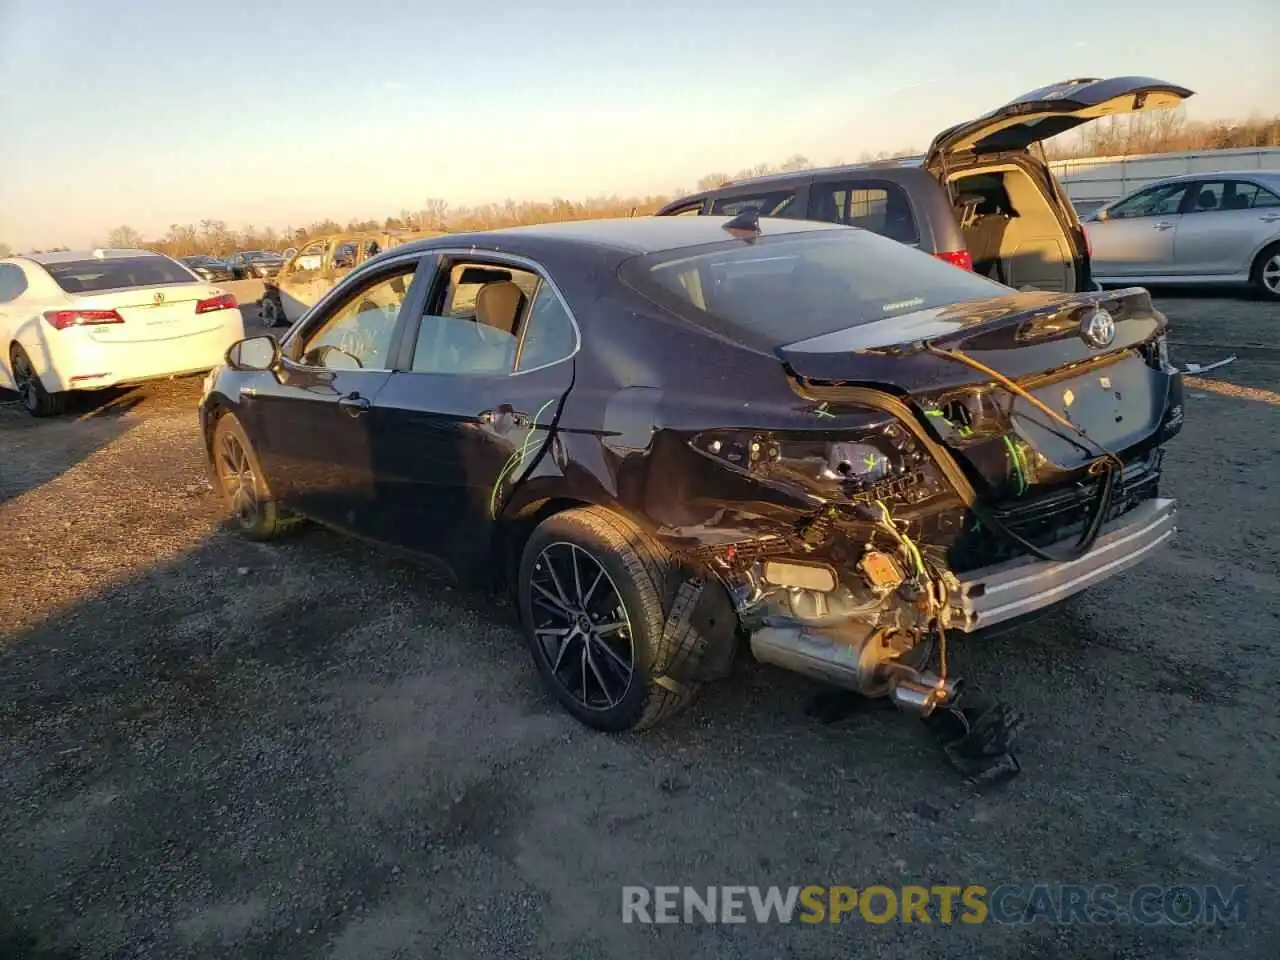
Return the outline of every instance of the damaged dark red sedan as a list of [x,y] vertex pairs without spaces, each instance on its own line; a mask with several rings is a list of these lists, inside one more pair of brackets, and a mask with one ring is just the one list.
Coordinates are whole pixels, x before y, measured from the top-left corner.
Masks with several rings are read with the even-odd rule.
[[242,340],[208,379],[200,410],[213,473],[245,534],[271,538],[304,517],[420,554],[459,580],[496,580],[514,589],[535,663],[552,694],[581,722],[610,731],[649,725],[687,704],[703,682],[724,675],[744,641],[757,658],[929,715],[963,698],[946,665],[946,641],[1038,612],[1139,562],[1175,535],[1175,501],[1160,496],[1161,446],[1182,427],[1181,378],[1166,358],[1165,321],[1143,289],[1074,294],[1019,292],[859,228],[748,216],[586,221],[429,239],[393,250],[357,268],[282,337]]

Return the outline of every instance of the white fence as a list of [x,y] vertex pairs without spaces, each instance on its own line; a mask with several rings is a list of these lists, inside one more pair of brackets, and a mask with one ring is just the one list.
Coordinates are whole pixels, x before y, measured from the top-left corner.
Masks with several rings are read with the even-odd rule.
[[1181,174],[1253,170],[1280,170],[1280,148],[1240,148],[1231,149],[1148,155],[1082,158],[1054,161],[1049,165],[1063,184],[1069,197],[1082,213],[1087,212],[1156,180]]

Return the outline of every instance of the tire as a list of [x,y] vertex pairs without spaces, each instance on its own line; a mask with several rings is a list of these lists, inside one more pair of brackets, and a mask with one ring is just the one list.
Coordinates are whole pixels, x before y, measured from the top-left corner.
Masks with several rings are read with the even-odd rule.
[[[670,717],[694,701],[700,685],[691,679],[705,651],[706,641],[689,624],[682,600],[686,594],[673,588],[678,575],[663,548],[623,517],[601,507],[572,509],[548,518],[534,530],[523,550],[517,581],[519,606],[527,643],[543,682],[565,710],[586,726],[608,732],[644,729]],[[622,691],[620,659],[624,640],[629,647],[630,674]],[[594,634],[620,622],[625,627],[602,638]],[[587,588],[597,569],[606,575],[594,588]],[[580,639],[584,624],[593,630],[592,639]],[[585,593],[590,603],[574,604]],[[581,581],[573,584],[574,565]]]
[[282,314],[279,303],[273,298],[269,297],[265,297],[260,301],[259,308],[259,315],[261,323],[268,328],[274,328],[279,326]]
[[266,541],[280,536],[297,526],[301,521],[285,514],[272,498],[258,458],[238,418],[234,414],[226,413],[218,420],[213,437],[211,458],[215,485],[227,506],[240,533],[251,540]]
[[48,392],[36,372],[28,355],[20,345],[15,343],[10,349],[10,368],[12,372],[14,383],[24,409],[33,417],[49,417],[56,416],[64,412],[67,406],[68,396],[66,392]]
[[1270,300],[1280,300],[1280,243],[1274,243],[1263,250],[1255,260],[1251,273],[1252,286],[1259,295]]

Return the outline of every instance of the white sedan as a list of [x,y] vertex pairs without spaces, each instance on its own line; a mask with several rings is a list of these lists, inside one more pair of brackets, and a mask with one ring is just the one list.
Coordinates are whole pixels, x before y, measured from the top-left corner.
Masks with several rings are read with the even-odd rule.
[[34,254],[0,260],[0,387],[17,390],[27,411],[37,417],[60,413],[71,390],[93,390],[206,371],[221,363],[228,347],[244,337],[243,318],[234,296],[199,279],[192,271],[169,257],[145,250],[95,250]]

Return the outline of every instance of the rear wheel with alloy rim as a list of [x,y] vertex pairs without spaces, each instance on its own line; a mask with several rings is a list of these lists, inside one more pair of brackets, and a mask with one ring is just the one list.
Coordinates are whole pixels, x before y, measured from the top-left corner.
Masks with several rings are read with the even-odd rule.
[[525,636],[543,681],[561,705],[580,722],[599,730],[618,731],[647,727],[677,712],[694,699],[698,684],[668,676],[674,663],[697,664],[699,639],[689,631],[663,633],[670,600],[671,566],[662,549],[622,516],[594,506],[571,510],[551,517],[536,528],[525,547],[519,571],[518,591]]
[[24,409],[31,415],[37,417],[56,416],[66,410],[67,396],[65,392],[52,393],[46,390],[27,353],[19,344],[13,344],[10,351],[10,366],[16,390]]
[[212,458],[218,489],[229,509],[233,520],[242,534],[253,540],[268,540],[280,535],[296,525],[297,520],[285,516],[272,498],[256,454],[241,424],[234,414],[227,413],[218,421],[213,438]]
[[1260,253],[1255,263],[1252,278],[1255,289],[1262,295],[1270,299],[1280,299],[1280,244],[1273,244]]

